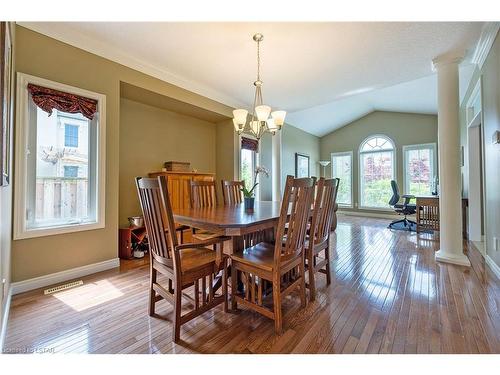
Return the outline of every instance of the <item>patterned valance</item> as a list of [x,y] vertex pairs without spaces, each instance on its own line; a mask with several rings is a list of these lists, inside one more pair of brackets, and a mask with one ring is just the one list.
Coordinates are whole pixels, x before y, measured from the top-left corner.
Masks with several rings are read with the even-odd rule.
[[255,140],[250,138],[242,137],[241,140],[241,147],[242,149],[246,149],[257,152],[258,148],[258,140]]
[[33,101],[37,106],[50,115],[52,114],[53,109],[69,113],[80,113],[91,121],[97,111],[97,100],[84,97],[36,85],[30,83],[28,86],[28,90],[31,95]]

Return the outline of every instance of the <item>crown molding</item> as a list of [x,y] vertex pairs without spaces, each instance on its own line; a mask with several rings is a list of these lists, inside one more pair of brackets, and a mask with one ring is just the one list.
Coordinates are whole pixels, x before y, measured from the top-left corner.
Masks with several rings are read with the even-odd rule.
[[62,28],[58,23],[46,22],[17,22],[18,25],[75,47],[120,64],[166,82],[234,108],[241,108],[247,105],[235,99],[208,86],[193,81],[152,64],[146,61],[131,55],[115,47],[111,44],[90,37],[69,27]]
[[478,65],[479,68],[481,69],[484,63],[495,40],[496,36],[499,31],[500,27],[500,22],[485,22],[482,29],[480,37],[478,41],[472,58],[472,62]]

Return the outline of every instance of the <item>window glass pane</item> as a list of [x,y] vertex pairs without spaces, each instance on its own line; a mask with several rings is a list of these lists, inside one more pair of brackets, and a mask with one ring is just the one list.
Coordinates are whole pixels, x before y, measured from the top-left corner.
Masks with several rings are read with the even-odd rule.
[[392,142],[388,139],[383,137],[373,137],[369,139],[365,141],[365,142],[361,148],[361,152],[379,151],[382,150],[392,150],[393,148]]
[[253,186],[253,174],[255,169],[254,162],[255,152],[247,149],[241,149],[241,178],[245,183],[246,188],[249,189]]
[[365,207],[384,208],[389,207],[388,203],[392,195],[390,182],[393,178],[393,151],[365,153],[360,154],[361,180],[361,206]]
[[332,178],[340,178],[339,190],[337,194],[337,204],[352,205],[352,183],[351,178],[352,158],[350,154],[343,155],[332,155]]
[[31,129],[36,129],[36,145],[31,145],[29,150],[36,150],[36,165],[34,173],[34,178],[36,186],[34,190],[34,213],[32,208],[28,218],[27,228],[45,227],[89,221],[89,139],[90,121],[80,114],[72,114],[54,110],[51,116],[36,106],[36,118],[32,119]]
[[405,168],[406,172],[405,179],[406,194],[419,195],[430,195],[433,189],[434,167],[433,162],[434,154],[433,147],[423,147],[421,148],[410,149],[405,151],[405,160],[406,164]]

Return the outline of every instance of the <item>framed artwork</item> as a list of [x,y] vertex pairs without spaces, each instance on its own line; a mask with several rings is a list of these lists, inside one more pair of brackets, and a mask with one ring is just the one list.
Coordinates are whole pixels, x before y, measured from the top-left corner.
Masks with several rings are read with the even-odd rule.
[[295,177],[299,178],[304,177],[310,177],[310,159],[309,155],[299,153],[295,153]]
[[12,114],[12,101],[13,97],[12,90],[12,41],[8,22],[0,22],[0,99],[0,117],[1,121],[0,128],[0,186],[8,186],[10,179],[10,159],[12,144],[11,146]]

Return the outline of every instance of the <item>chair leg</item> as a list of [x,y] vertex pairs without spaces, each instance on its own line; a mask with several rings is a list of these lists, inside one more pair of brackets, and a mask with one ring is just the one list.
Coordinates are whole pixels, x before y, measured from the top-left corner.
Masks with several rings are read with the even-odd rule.
[[227,260],[228,259],[224,260],[224,265],[222,277],[222,293],[224,298],[223,311],[226,312],[228,311],[228,300],[227,285],[228,273]]
[[231,309],[236,311],[237,307],[237,302],[235,298],[235,294],[237,293],[237,286],[238,282],[237,277],[237,271],[236,267],[233,266],[235,265],[231,265]]
[[150,283],[149,298],[148,315],[150,316],[154,316],[155,312],[155,303],[156,293],[153,288],[153,284],[156,283],[157,279],[157,271],[153,268],[151,263],[150,268]]
[[273,275],[273,297],[275,329],[275,334],[282,334],[282,319],[281,298],[280,283],[280,279],[279,275]]
[[[314,260],[315,256],[310,254],[314,254],[312,248],[309,252],[308,263],[308,270],[309,278],[308,283],[309,287],[310,301],[314,301],[316,292],[315,287],[315,281],[314,272],[315,274]],[[306,275],[302,274],[303,278],[304,277]]]
[[173,340],[174,342],[178,342],[180,338],[181,315],[182,305],[181,307],[182,290],[180,286],[179,285],[180,283],[176,281],[175,289],[174,294],[175,294],[174,307],[174,319]]
[[[299,266],[299,271],[300,275],[298,277],[302,278],[301,279],[300,285],[300,289],[301,307],[304,308],[307,306],[306,285],[305,282],[305,265],[303,261]],[[313,278],[313,284],[311,285],[314,285],[314,275]],[[314,269],[313,272],[314,274]]]
[[325,248],[326,269],[326,273],[327,285],[330,285],[331,283],[330,263],[330,248],[329,246]]

